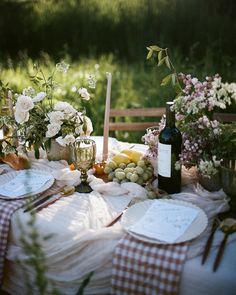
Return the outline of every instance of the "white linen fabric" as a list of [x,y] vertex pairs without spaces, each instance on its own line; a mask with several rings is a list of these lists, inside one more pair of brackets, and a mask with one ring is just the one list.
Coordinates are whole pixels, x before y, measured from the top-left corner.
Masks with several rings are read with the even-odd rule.
[[[42,237],[52,234],[52,238],[47,240],[41,239],[42,248],[45,254],[48,266],[47,277],[55,287],[59,289],[62,294],[76,294],[83,279],[92,271],[95,271],[84,294],[109,294],[113,252],[118,242],[125,234],[119,222],[111,227],[105,227],[133,198],[135,202],[146,199],[146,190],[137,184],[127,183],[120,185],[112,183],[105,183],[91,175],[89,181],[94,190],[91,194],[75,193],[67,197],[62,198],[52,205],[37,213],[36,223],[37,229]],[[188,183],[180,194],[175,194],[172,198],[193,202],[205,211],[209,219],[208,228],[196,239],[192,241],[188,253],[188,259],[184,267],[180,288],[180,295],[194,295],[201,294],[212,295],[223,294],[232,295],[236,293],[236,284],[233,271],[236,267],[236,234],[230,235],[224,257],[220,266],[216,273],[211,272],[215,255],[214,250],[221,242],[223,235],[219,230],[216,234],[213,243],[213,250],[205,265],[201,267],[200,258],[209,233],[214,216],[219,212],[226,211],[228,207],[225,194],[221,191],[213,193],[209,193],[194,183],[191,173],[184,172],[184,183]],[[22,233],[19,227],[19,223],[24,226],[25,236],[31,231],[28,225],[30,218],[30,213],[24,213],[20,208],[13,216],[9,241],[3,288],[11,294],[18,295],[27,294],[26,276],[31,282],[31,294],[39,294],[34,281],[34,270],[26,264],[23,272],[22,267],[16,260],[20,260],[22,264],[28,258],[23,249],[20,239]],[[51,172],[66,184],[72,184],[72,180],[79,181],[75,172],[68,171],[68,167],[66,161],[50,162],[44,159],[38,161],[32,160],[32,168],[44,169]],[[123,145],[113,140],[111,149],[128,147],[127,143]]]

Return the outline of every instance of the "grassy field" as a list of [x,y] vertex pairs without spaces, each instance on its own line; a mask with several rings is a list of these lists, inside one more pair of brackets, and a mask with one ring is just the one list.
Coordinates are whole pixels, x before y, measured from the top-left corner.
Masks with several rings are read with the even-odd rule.
[[[93,59],[82,59],[79,61],[73,61],[67,56],[64,60],[71,65],[67,74],[61,75],[57,75],[56,80],[63,87],[55,92],[54,96],[56,100],[62,100],[70,102],[78,109],[81,107],[72,90],[73,86],[79,87],[83,86],[88,87],[88,83],[87,79],[88,75],[95,75],[97,81],[95,89],[91,89],[92,99],[88,102],[84,103],[88,116],[91,117],[94,125],[94,131],[93,135],[101,135],[103,130],[106,90],[106,72],[111,72],[113,76],[112,89],[111,106],[119,108],[136,107],[155,107],[164,106],[166,101],[174,99],[175,93],[171,87],[160,87],[161,80],[167,73],[166,68],[157,67],[155,61],[145,61],[138,63],[127,63],[118,61],[113,55],[104,55],[99,58]],[[43,54],[39,60],[33,60],[23,55],[17,62],[10,59],[0,66],[0,76],[3,81],[9,83],[16,93],[20,93],[24,88],[33,84],[28,77],[33,74],[33,67],[34,63],[39,63],[43,69],[46,76],[49,76],[55,65],[54,61],[46,54]],[[207,75],[215,74],[214,67],[209,67],[209,64],[205,67],[195,65],[193,66],[174,52],[173,56],[173,60],[178,71],[191,74],[201,79]],[[142,133],[123,133],[118,134],[119,139],[130,141],[140,142]]]

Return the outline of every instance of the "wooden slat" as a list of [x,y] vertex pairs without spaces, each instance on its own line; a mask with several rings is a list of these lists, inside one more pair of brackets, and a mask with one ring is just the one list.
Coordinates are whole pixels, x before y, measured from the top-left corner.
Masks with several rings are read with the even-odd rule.
[[165,115],[165,108],[132,108],[128,109],[111,109],[110,112],[110,117],[161,117],[164,113]]
[[109,126],[109,130],[112,131],[142,131],[147,129],[148,127],[155,126],[159,123],[157,122],[139,122],[127,123],[123,122],[111,123],[110,121]]
[[214,113],[213,115],[213,119],[216,120],[220,121],[221,122],[232,122],[236,121],[236,114],[234,113]]

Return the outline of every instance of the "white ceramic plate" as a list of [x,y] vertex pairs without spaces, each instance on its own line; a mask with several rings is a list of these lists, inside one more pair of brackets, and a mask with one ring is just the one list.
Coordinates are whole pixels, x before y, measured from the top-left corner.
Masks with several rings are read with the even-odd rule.
[[[145,236],[137,234],[131,231],[129,231],[129,227],[133,225],[137,222],[143,217],[145,213],[155,200],[147,200],[136,204],[127,209],[123,215],[121,221],[122,225],[127,232],[133,236],[141,240],[148,242],[160,244],[164,244],[165,242]],[[208,219],[204,211],[195,205],[191,203],[183,201],[177,200],[167,199],[163,199],[159,201],[168,202],[173,204],[185,206],[193,208],[198,210],[198,214],[196,218],[192,223],[187,229],[184,234],[177,239],[174,243],[179,243],[194,239],[203,232],[206,228],[208,223]]]
[[[25,198],[33,195],[41,193],[45,191],[53,185],[54,181],[54,177],[49,173],[41,170],[33,169],[29,169],[27,170],[23,170],[26,174],[27,172],[27,177],[34,177],[33,180],[35,179],[37,182],[40,177],[46,177],[46,180],[34,187],[34,185],[31,186],[30,191],[27,191],[27,193],[19,194],[21,195],[16,194],[8,195],[7,193],[5,196],[3,192],[1,195],[1,188],[0,191],[0,198],[9,200]],[[1,175],[0,176],[0,186],[3,185],[7,185],[9,182],[11,185],[12,181],[23,171],[14,171]],[[21,184],[25,186],[25,182]]]

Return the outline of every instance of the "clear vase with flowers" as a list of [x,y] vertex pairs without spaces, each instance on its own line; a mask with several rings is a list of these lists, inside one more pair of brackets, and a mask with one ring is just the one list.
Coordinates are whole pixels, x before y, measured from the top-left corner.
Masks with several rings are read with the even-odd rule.
[[[82,136],[88,136],[93,130],[92,123],[89,117],[86,116],[86,110],[83,106],[79,110],[66,101],[59,101],[54,98],[55,91],[63,88],[63,85],[59,85],[54,78],[57,73],[66,74],[70,66],[64,62],[57,64],[50,75],[46,77],[40,66],[34,66],[34,73],[30,78],[35,87],[30,86],[26,88],[19,94],[13,94],[12,90],[7,89],[12,98],[13,111],[13,115],[8,118],[1,116],[1,122],[6,121],[9,123],[14,131],[14,135],[18,140],[17,147],[9,138],[4,138],[2,143],[1,154],[6,154],[10,152],[26,151],[33,148],[36,158],[38,158],[40,148],[49,150],[53,142],[66,149],[70,143],[75,142],[75,139]],[[73,95],[77,95],[77,103],[79,100],[90,101],[90,94],[87,89],[81,85],[80,87],[74,86],[75,90]],[[5,92],[5,88],[1,90]]]

